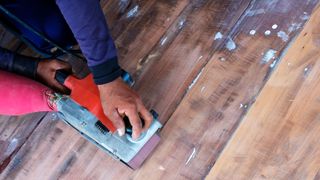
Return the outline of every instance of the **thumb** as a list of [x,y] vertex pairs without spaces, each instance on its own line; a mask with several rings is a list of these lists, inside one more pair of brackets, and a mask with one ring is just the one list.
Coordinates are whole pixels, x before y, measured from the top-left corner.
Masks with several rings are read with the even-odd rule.
[[123,136],[125,133],[125,126],[123,120],[120,115],[116,109],[115,108],[111,114],[110,119],[113,123],[114,125],[117,129],[119,136]]
[[54,81],[53,81],[51,86],[55,89],[64,94],[68,94],[68,96],[71,92],[72,91],[63,85],[61,85],[58,81],[54,79]]

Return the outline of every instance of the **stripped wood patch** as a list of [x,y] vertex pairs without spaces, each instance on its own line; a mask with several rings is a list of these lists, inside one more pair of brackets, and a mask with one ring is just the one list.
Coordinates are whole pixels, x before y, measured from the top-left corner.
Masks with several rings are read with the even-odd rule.
[[320,24],[320,8],[318,7],[311,19],[286,55],[285,55],[276,71],[263,89],[256,102],[235,133],[208,176],[208,179],[302,179],[319,179],[320,157],[320,89],[320,48],[319,44]]

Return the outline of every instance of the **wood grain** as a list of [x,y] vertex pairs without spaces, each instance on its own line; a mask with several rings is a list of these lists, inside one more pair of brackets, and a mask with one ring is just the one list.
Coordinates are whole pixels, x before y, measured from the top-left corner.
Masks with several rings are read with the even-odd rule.
[[[162,137],[162,142],[156,150],[149,161],[137,172],[135,179],[147,179],[152,176],[155,179],[200,179],[204,178],[213,166],[221,151],[237,127],[239,122],[246,113],[267,80],[274,67],[280,59],[280,55],[291,40],[299,33],[299,28],[288,34],[288,41],[284,41],[276,35],[278,31],[286,31],[294,23],[302,23],[306,22],[299,17],[305,13],[310,14],[317,1],[310,2],[310,4],[297,0],[289,4],[286,11],[283,11],[283,7],[277,5],[284,4],[288,1],[277,1],[277,4],[270,4],[265,1],[254,1],[243,15],[239,22],[229,34],[221,30],[221,34],[228,37],[220,47],[219,51],[215,53],[209,62],[204,68],[200,76],[169,120],[161,133]],[[263,61],[266,52],[272,49],[276,50],[275,58],[270,57],[267,61]],[[278,24],[278,29],[272,31],[271,35],[267,36],[264,34],[267,29],[271,28],[273,24]],[[231,51],[225,47],[232,38],[236,45],[235,49]],[[264,8],[264,13],[255,15],[251,12]],[[256,33],[253,37],[249,33],[252,29],[256,29]]]
[[[68,179],[77,177],[98,179],[113,178],[127,178],[133,176],[133,171],[122,164],[114,160],[99,150],[92,144],[88,143],[73,130],[62,123],[44,119],[25,145],[15,157],[21,163],[13,163],[18,161],[13,160],[2,176],[4,178],[25,178],[36,177],[49,179],[62,178]],[[173,23],[173,29],[180,27],[179,39],[172,43],[171,47],[182,46],[188,42],[187,48],[182,48],[183,51],[170,58],[168,57],[180,49],[176,47],[175,50],[169,50],[165,58],[156,63],[150,63],[148,69],[152,68],[151,64],[153,64],[154,69],[161,70],[158,68],[168,67],[168,63],[173,63],[178,62],[177,66],[171,66],[172,70],[184,73],[179,75],[171,88],[171,92],[175,94],[175,87],[180,84],[180,80],[185,81],[184,87],[190,84],[197,72],[205,61],[201,62],[197,65],[192,62],[197,62],[200,55],[199,53],[203,53],[204,59],[209,55],[212,48],[213,36],[219,29],[230,31],[237,20],[249,3],[248,1],[240,1],[224,2],[221,0],[218,4],[199,1],[189,6],[186,13],[182,13],[186,19],[185,24],[177,25]],[[170,88],[169,80],[172,78],[176,79],[175,76],[168,76],[167,71],[160,71],[156,77],[153,72],[154,79],[149,80],[150,83],[155,83],[154,81],[158,80],[157,84],[153,84],[158,87],[164,84]],[[161,106],[166,106],[173,103],[175,98],[166,98]],[[141,94],[146,97],[152,93],[156,95],[158,90],[152,91],[147,89]],[[194,53],[192,57],[189,57],[190,53],[185,53],[197,47],[198,51]],[[180,65],[184,64],[184,62],[188,62],[188,68],[184,69]],[[50,165],[55,168],[48,168],[45,173],[41,167],[47,167]],[[204,22],[198,22],[198,18],[207,17]],[[56,139],[55,144],[48,140],[44,140],[40,137],[47,139]],[[185,77],[190,69],[196,71]],[[183,97],[183,93],[175,95],[179,98]],[[206,33],[197,32],[198,29],[202,29]],[[148,76],[148,74],[141,74],[142,78]],[[158,94],[156,98],[161,99],[161,94]],[[175,59],[180,56],[180,62]],[[48,132],[45,138],[43,132]],[[182,93],[187,90],[181,88]],[[40,156],[45,153],[47,157]],[[195,36],[189,36],[195,32]],[[59,128],[59,131],[51,130]],[[64,150],[66,151],[57,151],[58,149]],[[230,12],[239,7],[236,11]],[[158,78],[162,77],[165,81]],[[87,165],[89,161],[91,165]],[[167,121],[164,118],[163,122]]]
[[[114,16],[109,18],[112,23],[110,27],[120,51],[120,61],[123,66],[136,76],[138,81],[135,87],[149,107],[155,108],[160,114],[163,124],[171,117],[161,133],[163,137],[162,143],[140,170],[134,172],[121,163],[114,160],[85,140],[75,131],[50,115],[45,118],[14,157],[4,172],[0,175],[0,179],[26,179],[36,177],[40,179],[161,179],[197,179],[205,177],[215,162],[221,151],[267,80],[288,44],[298,33],[309,16],[317,1],[316,0],[304,1],[295,0],[289,3],[283,0],[270,1],[230,0],[205,1],[201,0],[191,1],[184,0],[180,1],[163,0],[159,1],[133,1],[125,6],[125,10],[113,9],[103,6],[108,14],[115,12]],[[128,13],[139,4],[139,10],[135,18],[126,18]],[[271,58],[264,58],[268,53],[270,49],[277,51]],[[120,1],[105,1],[116,7]],[[250,30],[256,30],[256,35],[250,35]],[[265,35],[266,30],[270,30],[270,35]],[[274,24],[278,26],[275,30],[271,28]],[[218,32],[222,34],[222,38],[216,36]],[[231,42],[235,42],[235,49],[231,50],[234,44]],[[127,60],[132,57],[132,61]]]
[[[181,13],[186,11],[185,8],[190,2],[189,0],[171,1],[163,0],[153,1],[150,7],[150,0],[148,4],[138,4],[130,9],[138,8],[137,14],[135,18],[129,17],[129,19],[132,19],[131,23],[119,30],[117,30],[119,35],[114,35],[116,38],[116,45],[117,45],[120,63],[125,69],[133,74],[135,78],[140,74],[136,72],[141,70],[146,63],[145,63],[144,59],[148,57],[152,49],[165,50],[181,29],[178,28],[179,19],[181,19]],[[167,43],[161,44],[161,40],[166,37],[165,42]],[[128,12],[123,18],[128,19]],[[158,56],[161,56],[161,52],[158,52]]]
[[35,113],[29,115],[17,117],[1,116],[0,117],[0,174],[7,166],[11,159],[18,150],[24,143],[45,115],[45,113]]
[[207,179],[315,179],[319,179],[320,159],[320,107],[320,48],[319,43],[320,35],[320,8],[318,7],[307,25],[288,52],[284,57],[279,66],[259,96],[256,102],[235,133],[210,173]]
[[220,31],[230,32],[233,27],[250,2],[249,0],[235,1],[202,1],[200,0],[192,3],[184,10],[188,12],[186,17],[181,19],[178,23],[182,29],[177,36],[168,47],[166,51],[161,56],[161,48],[153,50],[144,61],[147,63],[137,81],[135,88],[141,96],[147,106],[153,108],[160,113],[160,119],[164,124],[176,108],[184,96],[193,80],[209,60],[212,52],[216,50],[224,41],[214,42],[215,34]]

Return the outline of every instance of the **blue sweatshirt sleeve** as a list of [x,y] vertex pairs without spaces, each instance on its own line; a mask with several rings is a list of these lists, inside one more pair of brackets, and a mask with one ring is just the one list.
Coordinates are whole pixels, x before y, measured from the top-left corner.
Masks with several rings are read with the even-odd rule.
[[96,84],[104,84],[110,82],[114,80],[120,76],[122,71],[118,64],[117,53],[115,45],[110,35],[104,15],[100,6],[99,0],[56,0],[56,3],[72,31],[76,40],[79,44],[82,51],[88,62],[88,65],[93,75]]

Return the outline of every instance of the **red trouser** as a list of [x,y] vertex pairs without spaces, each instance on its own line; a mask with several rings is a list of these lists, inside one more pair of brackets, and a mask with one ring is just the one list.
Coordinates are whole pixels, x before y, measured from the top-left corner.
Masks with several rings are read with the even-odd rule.
[[47,87],[33,80],[11,73],[0,70],[0,115],[21,115],[35,112],[48,111],[54,111],[50,107],[48,103],[48,99],[47,94],[52,91]]

